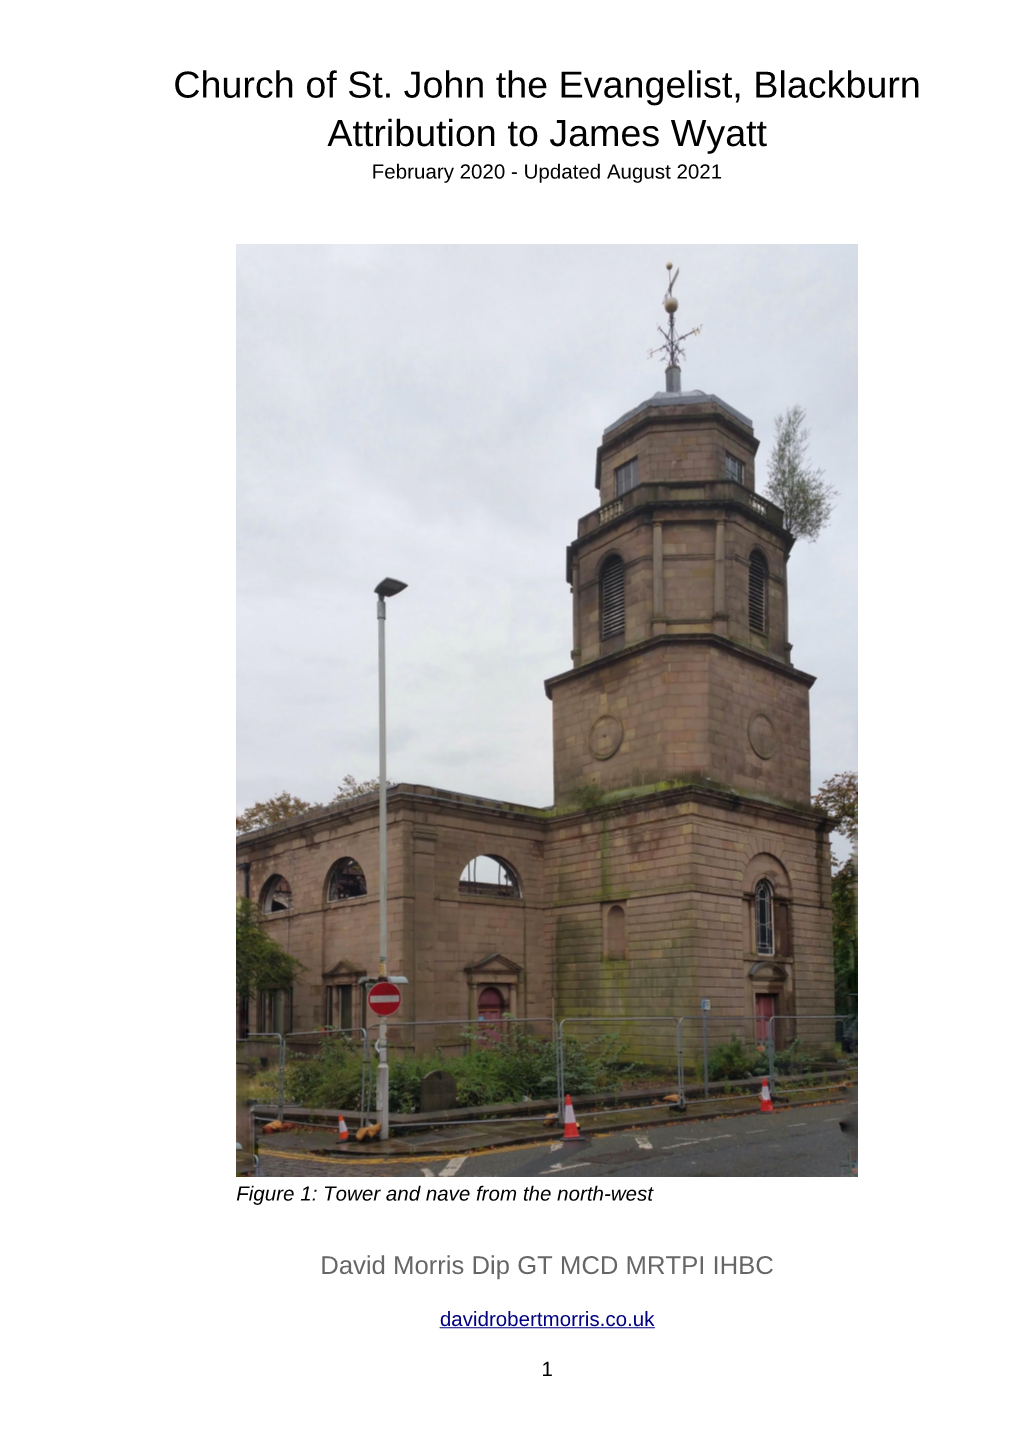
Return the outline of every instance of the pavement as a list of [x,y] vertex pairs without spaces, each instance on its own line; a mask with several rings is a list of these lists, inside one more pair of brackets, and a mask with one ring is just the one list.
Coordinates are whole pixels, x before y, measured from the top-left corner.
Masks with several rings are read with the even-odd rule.
[[260,1142],[260,1164],[262,1176],[327,1177],[519,1177],[561,1176],[575,1186],[584,1186],[586,1178],[617,1176],[847,1176],[856,1174],[856,1134],[843,1131],[839,1124],[856,1112],[855,1101],[846,1098],[779,1109],[770,1114],[756,1111],[697,1117],[686,1114],[660,1125],[638,1124],[619,1131],[590,1130],[580,1142],[569,1143],[548,1136],[494,1149],[467,1151],[437,1147],[435,1134],[431,1134],[433,1150],[384,1154],[365,1146],[317,1154],[294,1144],[297,1133],[276,1134]]
[[[561,1134],[559,1123],[547,1128],[541,1115],[499,1120],[475,1120],[441,1127],[429,1126],[414,1131],[395,1127],[395,1134],[384,1142],[377,1139],[363,1144],[354,1140],[358,1123],[353,1114],[347,1118],[349,1141],[339,1142],[332,1125],[309,1126],[265,1136],[264,1145],[293,1152],[310,1152],[337,1158],[348,1156],[362,1163],[370,1153],[379,1159],[479,1151],[496,1147],[551,1140]],[[578,1107],[577,1117],[582,1129],[603,1131],[628,1130],[639,1124],[652,1127],[682,1119],[696,1120],[759,1112],[759,1097],[741,1092],[730,1096],[690,1097],[683,1113],[670,1105],[649,1105],[587,1112]],[[793,1091],[776,1098],[776,1110],[831,1100],[833,1095],[831,1086]],[[856,1092],[848,1087],[839,1093],[843,1099]]]

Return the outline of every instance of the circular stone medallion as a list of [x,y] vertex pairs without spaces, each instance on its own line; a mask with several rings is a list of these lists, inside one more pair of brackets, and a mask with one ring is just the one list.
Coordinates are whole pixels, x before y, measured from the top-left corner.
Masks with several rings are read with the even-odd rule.
[[606,760],[614,755],[622,743],[624,731],[621,721],[615,716],[608,714],[599,717],[592,725],[589,735],[589,748],[593,757],[600,760]]
[[768,717],[763,713],[757,713],[750,721],[748,727],[748,734],[751,745],[756,754],[763,759],[769,759],[775,754],[778,744],[774,727]]

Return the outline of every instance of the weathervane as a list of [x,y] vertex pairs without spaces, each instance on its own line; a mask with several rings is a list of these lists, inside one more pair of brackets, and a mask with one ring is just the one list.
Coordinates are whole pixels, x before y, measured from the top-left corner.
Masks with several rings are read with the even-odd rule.
[[682,335],[677,335],[675,329],[675,314],[679,305],[673,294],[673,289],[678,273],[674,268],[672,262],[667,262],[666,267],[670,275],[667,291],[663,300],[663,307],[668,316],[668,331],[660,326],[658,331],[664,338],[664,344],[649,351],[649,358],[658,355],[664,355],[667,361],[666,374],[666,391],[679,393],[681,388],[679,358],[687,359],[681,342],[700,333],[701,325]]

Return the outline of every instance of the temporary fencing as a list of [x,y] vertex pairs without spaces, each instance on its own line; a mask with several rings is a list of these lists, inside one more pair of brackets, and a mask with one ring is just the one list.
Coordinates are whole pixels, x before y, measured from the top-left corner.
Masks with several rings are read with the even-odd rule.
[[766,1044],[769,1062],[768,1073],[772,1095],[776,1095],[778,1077],[782,1077],[787,1089],[810,1087],[812,1092],[833,1090],[844,1087],[857,1076],[856,1037],[856,1017],[849,1014],[777,1014],[768,1019]]
[[[565,1093],[581,1091],[576,1069],[568,1076],[568,1055],[571,1041],[592,1041],[600,1035],[625,1036],[630,1054],[672,1058],[667,1063],[676,1075],[675,1093],[649,1088],[607,1088],[606,1102],[585,1116],[686,1108],[697,1090],[708,1101],[714,1092],[756,1092],[765,1076],[773,1099],[779,1083],[784,1091],[810,1087],[812,1094],[843,1087],[856,1072],[856,1016],[833,1014],[728,1015],[703,1011],[686,1017],[610,1015],[591,1017],[484,1017],[388,1022],[390,1055],[420,1058],[424,1052],[441,1060],[527,1038],[551,1044],[549,1085],[524,1103],[486,1103],[483,1097],[447,1109],[447,1114],[394,1123],[395,1131],[484,1126],[546,1125],[543,1108],[555,1105],[558,1122],[565,1122]],[[348,1037],[356,1053],[359,1067],[358,1112],[361,1127],[374,1119],[375,1024],[367,1028],[329,1028],[293,1033],[252,1033],[236,1042],[238,1067],[256,1073],[276,1063],[276,1100],[254,1104],[252,1112],[273,1111],[281,1118],[286,1107],[294,1104],[295,1064],[320,1056],[325,1042]],[[323,1130],[336,1131],[336,1119],[321,1124]],[[450,1117],[448,1111],[470,1112],[470,1116]]]
[[[463,1056],[474,1051],[483,1051],[526,1038],[548,1043],[553,1050],[550,1091],[555,1089],[557,1100],[557,1116],[562,1118],[561,1051],[556,1019],[551,1017],[483,1017],[412,1021],[387,1021],[387,1045],[390,1055],[420,1057],[422,1053],[435,1056],[440,1063],[446,1057]],[[393,1114],[400,1112],[399,1104],[393,1102],[395,1079],[391,1068],[391,1129],[394,1133],[424,1129],[478,1126],[478,1113],[483,1113],[486,1126],[517,1126],[532,1121],[538,1128],[545,1125],[540,1096],[534,1099],[535,1116],[522,1115],[519,1104],[511,1115],[494,1115],[511,1110],[511,1104],[487,1103],[482,1097],[470,1105],[457,1108],[473,1113],[472,1118],[433,1117],[422,1121],[393,1120]],[[377,1023],[369,1027],[370,1032],[379,1032]],[[371,1046],[378,1051],[377,1039]]]
[[[560,1020],[557,1029],[559,1042],[558,1046],[559,1078],[557,1097],[560,1120],[564,1117],[564,1096],[567,1090],[566,1055],[569,1028],[578,1039],[585,1033],[600,1035],[619,1034],[619,1028],[628,1028],[630,1047],[634,1046],[635,1029],[649,1039],[649,1045],[659,1052],[664,1045],[675,1058],[677,1081],[677,1101],[672,1104],[680,1108],[684,1107],[684,1096],[679,1018],[669,1016],[644,1016],[629,1016],[570,1017]],[[600,1114],[608,1114],[620,1110],[641,1110],[662,1109],[663,1102],[661,1098],[655,1101],[623,1100],[620,1107],[600,1108]]]

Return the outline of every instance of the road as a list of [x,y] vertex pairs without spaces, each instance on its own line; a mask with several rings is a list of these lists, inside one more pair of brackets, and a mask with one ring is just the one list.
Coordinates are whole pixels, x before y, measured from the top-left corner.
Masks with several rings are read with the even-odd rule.
[[440,1177],[504,1177],[561,1176],[582,1182],[586,1177],[759,1176],[850,1176],[850,1144],[838,1124],[850,1111],[845,1101],[761,1114],[756,1113],[697,1121],[680,1121],[665,1125],[594,1136],[579,1143],[548,1141],[481,1153],[435,1155],[383,1162],[366,1157],[365,1161],[286,1155],[286,1142],[263,1143],[260,1155],[263,1176]]

